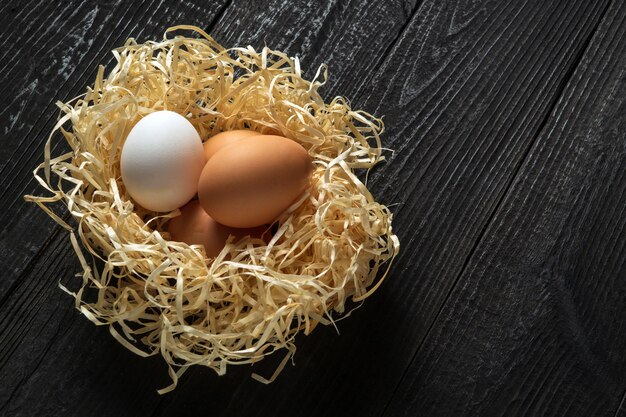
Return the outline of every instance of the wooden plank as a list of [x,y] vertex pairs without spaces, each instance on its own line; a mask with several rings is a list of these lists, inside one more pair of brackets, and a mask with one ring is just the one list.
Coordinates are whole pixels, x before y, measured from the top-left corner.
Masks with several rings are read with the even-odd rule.
[[474,415],[507,416],[535,415],[552,416],[618,416],[626,385],[626,190],[626,2],[614,1],[553,113],[532,150],[430,333],[415,357],[385,414],[389,416]]
[[[33,206],[8,206],[15,218],[25,219],[8,231],[15,235],[15,228],[25,233],[2,243],[3,261],[23,250],[19,245],[32,244],[32,252],[21,259],[13,259],[14,275],[0,305],[0,377],[8,382],[0,388],[0,415],[67,415],[66,411],[83,415],[93,414],[95,410],[104,410],[112,415],[147,415],[161,400],[155,390],[168,384],[166,369],[158,359],[146,361],[133,355],[117,344],[104,328],[97,329],[73,310],[72,300],[60,292],[56,285],[58,280],[68,281],[79,268],[65,235]],[[334,64],[348,69],[333,77],[333,81],[355,83],[354,74],[366,76],[368,69],[356,64],[373,51],[382,55],[400,33],[403,22],[409,19],[411,10],[402,3],[388,3],[385,10],[379,5],[362,2],[330,2],[325,9],[317,10],[306,2],[291,2],[288,7],[280,2],[273,2],[258,8],[250,8],[240,1],[231,4],[223,20],[228,23],[215,32],[217,39],[230,46],[252,44],[262,48],[265,39],[267,44],[301,56],[306,64],[314,47],[302,47],[303,43],[313,41],[319,50],[310,58],[316,62],[307,65],[311,77],[318,64],[331,57]],[[161,22],[146,29],[146,19],[153,15],[162,16],[172,15],[188,23],[202,24],[205,17],[196,15],[192,5],[167,5],[167,9],[153,10],[135,5],[137,15],[125,18],[126,28],[116,41],[118,45],[125,36],[160,37],[164,28],[181,21]],[[51,118],[28,129],[38,132],[31,145],[33,156],[28,156],[29,169],[16,172],[21,189],[9,190],[9,183],[3,182],[4,192],[20,195],[35,188],[30,180],[32,167],[41,158],[42,144],[51,122]],[[215,385],[211,389],[212,394],[227,399],[242,379],[249,377],[249,369],[235,368],[227,377],[218,379],[209,374]],[[92,62],[81,62],[80,74],[67,97],[78,94],[91,79],[96,63],[108,60],[104,56],[114,44],[106,43],[93,57]],[[365,22],[382,33],[372,32],[370,40],[366,44],[357,30]],[[95,36],[92,45],[99,45],[111,29],[105,25],[86,37]],[[52,95],[65,93],[61,82],[40,101],[46,106]],[[295,29],[285,32],[275,22],[287,22]],[[344,44],[336,44],[336,33],[345,33]],[[26,123],[32,122],[26,114],[18,114],[18,118]],[[179,390],[192,387],[185,378]],[[34,298],[34,306],[24,302],[28,295]],[[376,25],[369,23],[374,15],[378,17]],[[133,407],[123,408],[133,397]],[[216,14],[221,14],[221,10],[215,5]],[[10,203],[12,195],[2,202]],[[29,230],[33,235],[23,237]],[[103,387],[108,389],[96,395]],[[39,399],[33,401],[36,392]]]
[[[229,398],[198,398],[197,391],[208,392],[219,383],[207,372],[198,368],[188,377],[188,387],[165,398],[155,416],[171,415],[180,409],[192,410],[211,409],[216,415],[292,415],[342,415],[379,416],[483,232],[572,72],[609,2],[497,1],[464,3],[432,0],[423,2],[391,53],[354,91],[337,87],[351,98],[355,105],[386,116],[386,146],[398,150],[388,164],[373,172],[369,182],[376,195],[388,204],[397,204],[395,226],[404,247],[391,276],[379,292],[349,319],[338,324],[341,337],[331,328],[317,328],[312,336],[299,338],[295,368],[288,367],[274,384],[262,388],[254,381],[243,381]],[[263,375],[271,375],[270,361],[253,368]]]

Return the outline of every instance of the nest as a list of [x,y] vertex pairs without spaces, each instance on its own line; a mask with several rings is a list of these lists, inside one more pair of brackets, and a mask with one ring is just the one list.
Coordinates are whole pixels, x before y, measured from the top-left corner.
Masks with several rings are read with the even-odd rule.
[[[354,170],[369,169],[382,159],[380,138],[383,122],[364,112],[352,110],[347,100],[338,96],[326,104],[317,91],[328,75],[324,65],[310,82],[303,78],[298,59],[264,47],[259,53],[251,47],[225,49],[204,32],[196,27],[178,26],[166,30],[163,41],[138,43],[132,38],[113,52],[117,63],[107,76],[100,65],[94,84],[84,94],[68,103],[58,103],[62,113],[46,144],[44,159],[33,174],[49,196],[26,196],[70,232],[70,239],[82,266],[82,280],[75,291],[60,286],[75,298],[76,307],[95,324],[108,326],[113,336],[124,346],[142,357],[160,354],[167,362],[172,384],[159,392],[173,390],[180,375],[193,364],[208,366],[222,376],[230,364],[253,363],[280,349],[287,353],[272,378],[253,377],[263,382],[271,382],[295,351],[296,334],[309,334],[317,324],[333,324],[351,306],[369,296],[380,284],[400,246],[392,230],[390,210],[376,201]],[[235,241],[233,236],[215,259],[208,259],[202,246],[170,241],[166,223],[181,212],[152,213],[134,204],[120,179],[120,150],[131,128],[145,115],[164,108],[186,116],[204,140],[221,131],[246,128],[264,133],[281,135],[298,142],[310,153],[315,166],[310,189],[275,221],[270,242],[248,237]],[[51,156],[51,141],[60,131],[72,150],[59,156]],[[199,37],[171,36],[175,30],[191,30]],[[54,202],[62,202],[69,211],[66,222]]]

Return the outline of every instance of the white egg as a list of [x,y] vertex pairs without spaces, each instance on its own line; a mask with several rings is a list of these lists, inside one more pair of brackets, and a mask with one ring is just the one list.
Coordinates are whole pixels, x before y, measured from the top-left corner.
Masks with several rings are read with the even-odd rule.
[[130,132],[123,146],[121,154],[121,170],[122,180],[130,196],[140,205],[149,210],[160,212],[167,212],[183,206],[197,193],[198,180],[205,163],[205,158],[201,138],[193,126],[185,117],[170,111],[159,111],[147,115],[136,124]]

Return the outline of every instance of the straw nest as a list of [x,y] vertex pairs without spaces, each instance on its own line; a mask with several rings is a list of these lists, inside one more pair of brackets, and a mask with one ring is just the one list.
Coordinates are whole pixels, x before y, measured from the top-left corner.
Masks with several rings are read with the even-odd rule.
[[[33,174],[49,196],[26,196],[67,229],[83,269],[77,292],[61,287],[75,297],[76,307],[95,324],[108,326],[113,336],[128,349],[142,356],[162,355],[168,365],[173,384],[159,392],[173,390],[180,375],[190,366],[200,363],[224,375],[229,364],[253,363],[278,350],[286,348],[286,356],[270,380],[252,375],[265,383],[272,380],[295,351],[294,337],[299,333],[309,334],[318,323],[329,324],[346,310],[346,302],[366,299],[381,283],[385,273],[372,286],[383,264],[389,264],[399,249],[398,238],[393,234],[389,209],[378,203],[355,174],[355,169],[369,169],[382,159],[380,138],[383,122],[364,112],[352,110],[346,99],[338,97],[326,104],[317,91],[326,79],[326,68],[322,65],[311,82],[303,79],[298,59],[267,48],[259,52],[250,47],[225,49],[197,27],[179,26],[168,29],[162,41],[139,43],[132,39],[113,51],[117,63],[107,76],[100,66],[93,86],[70,103],[58,103],[62,113],[45,147],[44,161]],[[168,240],[167,222],[180,212],[153,213],[133,204],[120,177],[120,150],[127,135],[136,122],[151,112],[166,109],[187,116],[204,140],[221,131],[245,128],[284,136],[300,143],[311,155],[315,168],[310,189],[276,220],[270,242],[248,237],[235,242],[232,236],[216,259],[207,259],[203,247]],[[67,154],[51,156],[51,141],[60,131],[71,148]],[[171,36],[174,30],[190,30],[200,37]],[[55,201],[65,204],[70,215],[60,215]]]

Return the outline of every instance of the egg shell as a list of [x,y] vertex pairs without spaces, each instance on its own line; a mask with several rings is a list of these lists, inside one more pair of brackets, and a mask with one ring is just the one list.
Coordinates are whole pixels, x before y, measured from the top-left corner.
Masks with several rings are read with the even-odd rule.
[[261,238],[264,234],[267,235],[265,227],[249,228],[232,228],[221,224],[217,222],[208,215],[199,204],[198,200],[193,200],[181,208],[181,215],[174,218],[169,222],[168,230],[172,240],[186,243],[190,245],[196,244],[200,244],[204,246],[208,257],[216,257],[221,251],[230,235],[235,236],[235,240],[239,240],[247,235],[257,238]]
[[206,162],[218,151],[227,146],[237,143],[239,140],[253,136],[261,135],[260,133],[252,130],[232,130],[230,131],[225,131],[217,134],[208,139],[208,140],[203,144]]
[[184,205],[197,193],[198,180],[205,162],[201,138],[193,126],[185,117],[170,111],[158,111],[145,116],[132,128],[123,145],[120,162],[122,180],[128,192],[135,202],[149,210],[163,212],[174,210]]
[[252,227],[271,223],[294,202],[309,185],[313,166],[310,156],[304,148],[294,141],[283,137],[270,135],[262,135],[241,139],[236,143],[219,151],[206,163],[199,180],[198,195],[200,203],[206,212],[218,222],[233,227]]

